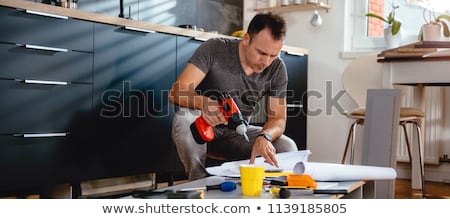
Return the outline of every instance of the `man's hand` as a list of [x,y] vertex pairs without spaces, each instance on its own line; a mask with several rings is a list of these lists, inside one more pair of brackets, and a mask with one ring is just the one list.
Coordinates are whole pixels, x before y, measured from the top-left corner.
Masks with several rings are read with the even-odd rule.
[[201,115],[208,124],[212,126],[217,126],[215,125],[223,124],[227,125],[227,122],[221,110],[221,107],[218,101],[205,97],[203,102],[203,106],[201,110]]
[[257,156],[261,155],[265,160],[265,162],[273,166],[279,167],[279,166],[278,162],[275,156],[276,152],[276,150],[272,143],[261,137],[257,137],[253,145],[250,160],[250,164],[254,164],[254,162]]

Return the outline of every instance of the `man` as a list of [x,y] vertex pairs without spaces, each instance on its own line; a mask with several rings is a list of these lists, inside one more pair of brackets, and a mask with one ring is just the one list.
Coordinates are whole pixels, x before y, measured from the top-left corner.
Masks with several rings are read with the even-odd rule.
[[[242,39],[227,39],[217,38],[208,40],[199,47],[190,59],[188,64],[172,87],[168,98],[172,103],[182,106],[173,119],[172,137],[190,180],[206,177],[205,161],[206,153],[229,160],[250,159],[250,163],[254,163],[256,157],[261,156],[271,165],[278,167],[278,162],[275,156],[277,152],[297,151],[296,143],[283,134],[286,122],[286,100],[287,74],[284,63],[278,56],[282,48],[286,33],[286,25],[283,17],[270,13],[260,13],[255,16],[250,23],[247,32]],[[267,121],[263,127],[249,125],[247,133],[249,142],[234,130],[227,128],[227,123],[224,116],[221,112],[217,96],[226,92],[232,96],[244,117],[248,120],[260,99],[267,95]],[[196,143],[192,135],[189,127],[201,115],[208,124],[214,127],[215,137],[213,141],[203,144]]]

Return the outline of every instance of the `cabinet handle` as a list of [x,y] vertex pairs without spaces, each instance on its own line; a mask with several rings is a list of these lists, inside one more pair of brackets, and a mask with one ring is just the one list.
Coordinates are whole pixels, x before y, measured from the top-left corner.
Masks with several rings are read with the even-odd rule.
[[26,84],[34,84],[51,85],[61,85],[65,86],[69,84],[69,82],[59,81],[52,81],[38,80],[34,80],[26,79],[24,80],[18,79],[15,80],[20,81]]
[[66,16],[58,15],[47,13],[31,10],[25,10],[26,13],[31,14],[45,16],[55,18],[64,19],[68,19],[68,17]]
[[18,134],[14,134],[15,137],[32,138],[41,138],[58,137],[65,137],[70,133],[65,132],[63,133],[32,133]]
[[204,42],[208,40],[205,38],[197,37],[192,38],[197,41],[201,41]]
[[297,56],[303,56],[306,54],[302,53],[292,52],[287,51],[286,54]]
[[42,50],[56,52],[67,52],[70,50],[62,48],[50,47],[34,45],[27,44],[23,45],[17,44],[19,46],[23,46],[28,49]]
[[148,33],[156,33],[156,31],[144,29],[132,27],[126,26],[124,26],[124,29],[129,30],[141,32]]
[[303,104],[286,104],[286,107],[291,108],[303,108]]

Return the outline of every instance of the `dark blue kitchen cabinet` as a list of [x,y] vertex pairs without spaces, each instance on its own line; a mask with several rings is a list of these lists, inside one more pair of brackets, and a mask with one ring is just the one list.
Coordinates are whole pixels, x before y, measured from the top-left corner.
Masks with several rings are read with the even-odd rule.
[[287,99],[287,120],[285,134],[293,139],[297,144],[298,149],[302,150],[306,149],[307,137],[307,83],[308,61],[308,55],[304,54],[291,54],[283,50],[280,55],[280,56],[285,62],[288,74]]
[[93,108],[92,102],[93,90],[93,23],[80,20],[46,14],[37,14],[31,11],[0,7],[0,61],[1,65],[0,72],[0,173],[0,195],[10,194],[18,191],[31,190],[62,183],[69,183],[78,180],[78,166],[79,160],[78,146],[85,143],[92,131],[89,116]]
[[95,24],[94,49],[94,113],[95,135],[91,145],[83,147],[83,150],[90,154],[86,156],[85,164],[88,169],[87,178],[103,178],[136,174],[154,172],[170,172],[173,166],[172,157],[174,153],[170,139],[171,122],[174,112],[174,108],[168,101],[168,92],[174,80],[176,72],[176,36],[162,33],[144,32],[126,29],[125,27],[105,24]]
[[175,76],[179,77],[178,76],[186,66],[189,60],[195,51],[204,41],[204,40],[191,37],[181,36],[177,36],[177,75]]

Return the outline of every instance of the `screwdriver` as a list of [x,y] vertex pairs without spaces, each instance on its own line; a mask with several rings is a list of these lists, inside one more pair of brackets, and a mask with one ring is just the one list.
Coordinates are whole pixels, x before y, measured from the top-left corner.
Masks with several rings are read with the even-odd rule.
[[249,139],[248,135],[245,133],[243,135],[246,141],[249,142],[250,142]]
[[212,190],[220,190],[224,192],[228,192],[232,191],[236,189],[236,183],[231,181],[226,181],[216,185],[210,185],[206,186],[206,189],[207,191]]
[[182,188],[181,191],[204,190],[208,191],[211,190],[219,190],[224,192],[228,192],[232,191],[236,189],[236,183],[231,181],[226,181],[216,185],[209,185],[205,187],[186,188]]

